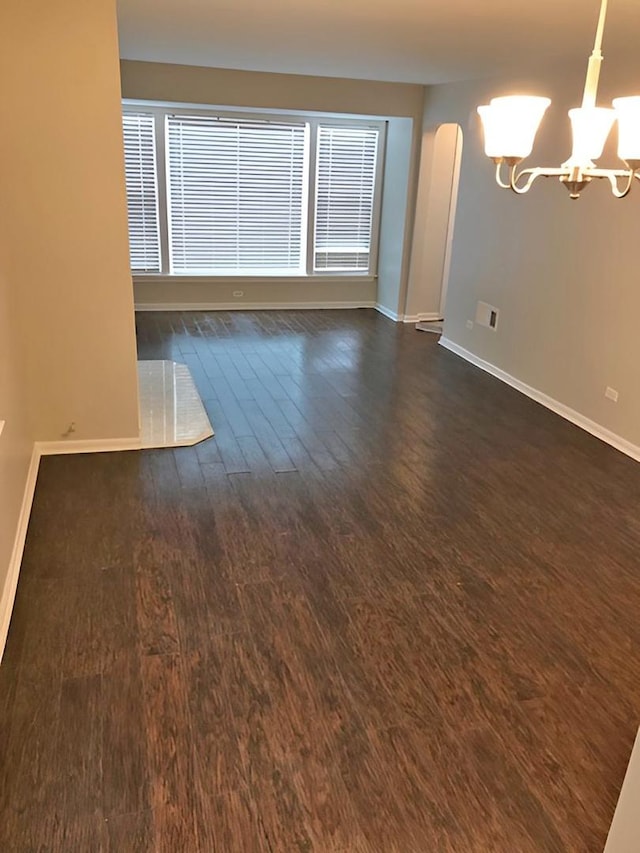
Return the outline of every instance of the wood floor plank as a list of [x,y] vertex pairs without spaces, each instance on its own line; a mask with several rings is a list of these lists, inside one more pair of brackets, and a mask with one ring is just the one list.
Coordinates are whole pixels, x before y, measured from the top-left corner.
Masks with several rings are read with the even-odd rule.
[[[60,796],[59,787],[60,766],[58,762],[57,740],[60,715],[60,679],[45,673],[42,677],[30,668],[27,674],[18,674],[14,700],[8,720],[9,733],[5,743],[0,770],[0,849],[30,850],[32,844],[38,849],[35,839],[43,843],[45,837],[44,816],[53,813]],[[41,820],[32,824],[32,820],[36,815]]]
[[106,837],[104,849],[110,853],[120,853],[125,850],[129,853],[148,853],[152,836],[152,829],[154,822],[153,812],[145,811],[144,812],[119,814],[106,820],[105,825],[105,833]]
[[3,850],[30,853],[34,851],[55,851],[55,853],[71,850],[102,851],[106,849],[106,826],[102,817],[68,817],[61,815],[59,811],[29,811],[22,814],[20,829],[8,828],[10,833],[4,839],[0,828],[0,837],[3,841]]
[[176,462],[179,478],[183,488],[201,488],[204,484],[202,475],[200,458],[195,448],[191,447],[175,448],[173,452]]
[[108,673],[102,676],[102,705],[103,727],[102,769],[103,813],[108,820],[127,814],[142,812],[151,807],[150,793],[151,769],[148,759],[147,729],[147,719],[145,715],[145,698],[139,657],[135,652],[135,645],[131,651],[122,652],[113,660]]
[[102,780],[103,739],[102,734],[103,719],[102,712],[102,675],[65,679],[61,684],[60,719],[57,734],[56,765],[64,769],[65,785],[56,803],[64,819],[88,817],[100,818],[102,814]]
[[[243,403],[243,410],[250,422],[254,431],[255,438],[275,473],[296,470],[279,436],[268,419],[254,400]],[[238,439],[241,446],[250,445],[253,441],[253,436],[242,439]],[[288,429],[288,437],[292,434]]]
[[[305,814],[315,816],[312,820],[305,820],[300,828],[311,838],[312,847],[325,844],[328,849],[353,849],[361,842],[360,832],[351,806],[336,768],[349,749],[354,733],[360,730],[361,722],[346,684],[317,625],[305,596],[299,591],[292,591],[290,581],[247,585],[240,592],[255,649],[253,656],[265,678],[270,699],[262,714],[262,723],[272,761],[286,769],[293,786],[288,794],[283,791],[273,793],[295,798]],[[277,821],[268,831],[272,837],[281,832],[282,818],[272,815],[272,791],[264,791],[269,807],[259,805],[264,820]],[[290,637],[296,635],[296,644],[290,643]]]
[[215,637],[207,649],[188,654],[184,663],[190,711],[194,729],[197,733],[196,768],[198,798],[197,815],[202,848],[222,851],[271,850],[265,835],[253,792],[262,786],[259,762],[265,750],[265,742],[260,720],[261,708],[268,700],[262,677],[251,654],[252,648],[245,633]]
[[162,550],[154,544],[149,543],[148,547],[138,548],[136,574],[136,614],[140,649],[142,655],[169,654],[178,652],[180,647],[179,635],[170,581]]
[[[231,426],[227,420],[214,416],[216,423],[216,444],[219,450],[227,474],[244,473],[249,473],[251,468],[246,459]],[[247,434],[253,437],[253,432],[249,426]]]
[[211,464],[222,463],[222,458],[218,446],[216,445],[215,438],[211,438],[201,442],[195,447],[195,452],[199,462],[200,466]]
[[141,678],[143,688],[147,750],[150,774],[150,798],[153,814],[153,842],[158,850],[198,849],[195,815],[194,762],[193,746],[180,655],[154,655],[141,658]]

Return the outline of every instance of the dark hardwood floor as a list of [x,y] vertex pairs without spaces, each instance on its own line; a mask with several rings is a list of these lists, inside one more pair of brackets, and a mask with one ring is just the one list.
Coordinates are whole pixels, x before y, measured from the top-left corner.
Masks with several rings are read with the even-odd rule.
[[217,435],[192,449],[44,458],[41,468],[6,655],[0,671],[0,851],[143,851],[241,853],[440,853],[598,853],[602,850],[640,716],[640,466],[437,346],[436,338],[366,311],[146,314],[137,317],[140,357],[184,360],[192,369]]

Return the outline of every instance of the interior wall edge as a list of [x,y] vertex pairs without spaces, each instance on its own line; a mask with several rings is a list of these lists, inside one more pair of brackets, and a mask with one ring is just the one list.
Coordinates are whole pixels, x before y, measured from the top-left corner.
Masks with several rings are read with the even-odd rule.
[[597,438],[601,440],[633,459],[640,462],[640,446],[636,445],[577,411],[556,400],[543,392],[529,385],[480,357],[444,336],[439,339],[439,344],[456,355],[522,393]]
[[387,318],[395,322],[403,322],[404,316],[388,308],[380,303],[375,303],[375,310]]

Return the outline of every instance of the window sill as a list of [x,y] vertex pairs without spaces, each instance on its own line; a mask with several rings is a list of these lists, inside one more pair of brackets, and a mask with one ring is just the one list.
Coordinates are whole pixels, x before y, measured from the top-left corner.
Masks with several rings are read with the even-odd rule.
[[222,285],[227,286],[231,283],[238,284],[272,285],[276,282],[281,283],[306,285],[338,283],[343,284],[375,282],[377,276],[366,273],[360,274],[334,273],[330,275],[296,276],[285,275],[263,276],[213,276],[199,275],[195,276],[181,275],[149,274],[132,274],[134,284],[154,284],[169,283],[174,285],[189,284]]

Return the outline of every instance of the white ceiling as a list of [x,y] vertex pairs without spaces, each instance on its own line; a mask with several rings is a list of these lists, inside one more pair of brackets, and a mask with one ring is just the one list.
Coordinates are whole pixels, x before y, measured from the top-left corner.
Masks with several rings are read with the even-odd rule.
[[[510,70],[528,70],[534,63],[587,57],[591,49],[600,0],[442,0],[436,3],[429,0],[118,0],[121,54],[123,58],[228,68],[423,83],[465,79]],[[605,38],[605,55],[631,54],[640,36],[640,2],[636,0],[610,0],[609,21]]]

